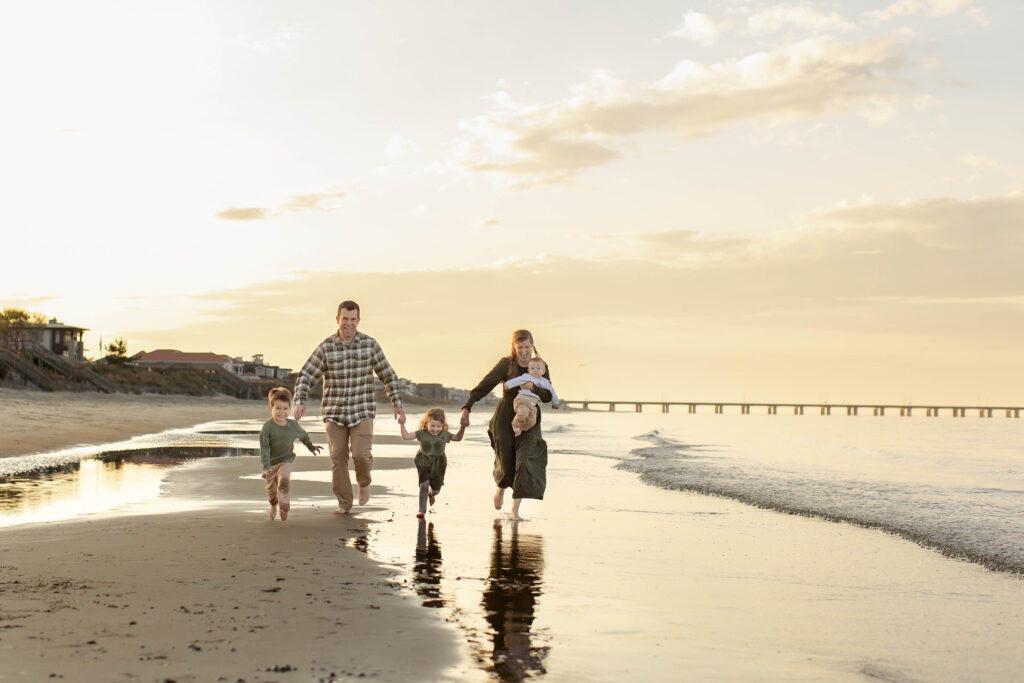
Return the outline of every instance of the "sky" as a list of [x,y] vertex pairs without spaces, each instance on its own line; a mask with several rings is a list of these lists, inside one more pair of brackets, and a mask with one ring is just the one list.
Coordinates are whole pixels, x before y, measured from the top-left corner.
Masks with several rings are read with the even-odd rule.
[[531,329],[561,397],[571,400],[883,402],[1024,405],[1024,65],[1019,49],[1024,3],[975,0],[885,0],[878,2],[343,2],[54,2],[6,4],[0,12],[0,183],[1,307],[23,307],[86,328],[86,353],[122,336],[130,353],[164,347],[248,357],[261,352],[268,363],[297,369],[335,326],[337,302],[352,298],[363,308],[360,330],[378,339],[399,376],[469,389],[508,351],[513,329]]

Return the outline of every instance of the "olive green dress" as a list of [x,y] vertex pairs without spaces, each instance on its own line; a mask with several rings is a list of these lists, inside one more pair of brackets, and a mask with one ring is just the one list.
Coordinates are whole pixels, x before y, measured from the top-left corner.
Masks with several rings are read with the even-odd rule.
[[[543,499],[546,486],[547,445],[541,435],[541,411],[538,406],[537,423],[517,437],[513,434],[512,423],[514,412],[513,402],[519,391],[518,387],[511,389],[504,389],[502,398],[495,409],[488,428],[488,435],[495,454],[493,478],[499,488],[512,488],[513,498]],[[470,393],[469,399],[462,408],[471,409],[472,405],[490,393],[498,384],[527,372],[527,367],[516,364],[513,376],[508,374],[509,358],[504,356]],[[538,386],[532,390],[546,403],[552,401],[550,392]],[[550,380],[549,372],[545,372],[544,377]]]

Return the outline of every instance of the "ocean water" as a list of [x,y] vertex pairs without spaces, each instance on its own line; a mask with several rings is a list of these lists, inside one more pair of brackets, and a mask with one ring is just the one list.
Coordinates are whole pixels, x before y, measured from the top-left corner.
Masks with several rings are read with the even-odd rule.
[[[416,477],[411,467],[385,468],[383,461],[411,460],[416,444],[386,439],[375,445],[374,500],[345,523],[353,536],[346,544],[389,567],[397,587],[459,632],[467,664],[447,676],[453,680],[786,680],[995,680],[1024,665],[1019,573],[1024,571],[1024,420],[1001,418],[651,413],[545,410],[542,427],[550,449],[546,500],[524,502],[520,523],[493,509],[486,413],[479,412],[463,443],[450,443],[447,481],[426,520],[416,520]],[[151,511],[144,499],[158,499],[165,469],[198,457],[253,457],[260,421],[217,422],[108,445],[0,460],[0,527],[85,514]],[[814,536],[822,555],[793,562],[780,551],[779,527]],[[323,514],[330,505],[328,459],[320,457],[321,469],[294,476],[323,483],[323,495],[295,503],[292,515]],[[866,535],[887,532],[925,546],[924,551],[892,538],[875,558],[843,553],[844,543],[861,550]],[[315,443],[325,443],[321,422],[303,420]],[[394,423],[381,418],[376,434],[397,436]],[[885,553],[900,554],[901,562],[890,563]],[[851,562],[837,581],[835,567]]]
[[[645,417],[605,414],[602,431],[616,423],[618,434],[630,433],[634,443],[618,467],[638,474],[644,482],[664,488],[723,496],[759,507],[881,529],[903,537],[948,556],[973,561],[995,571],[1024,572],[1024,419],[982,418],[866,416],[683,414]],[[616,448],[600,450],[614,458]],[[589,416],[580,426],[594,422]]]

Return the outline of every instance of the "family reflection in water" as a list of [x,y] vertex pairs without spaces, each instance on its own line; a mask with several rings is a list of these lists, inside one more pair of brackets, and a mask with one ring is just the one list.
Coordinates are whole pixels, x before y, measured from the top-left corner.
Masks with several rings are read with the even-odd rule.
[[[513,521],[507,529],[500,520],[495,520],[488,573],[484,586],[480,605],[487,623],[487,637],[491,642],[490,652],[476,652],[478,659],[502,680],[516,681],[545,673],[544,660],[550,650],[549,646],[537,644],[538,635],[533,628],[536,607],[542,592],[543,552],[543,536],[519,533],[519,523]],[[433,523],[419,519],[413,576],[415,592],[422,597],[424,606],[439,608],[447,605],[449,601],[443,596],[441,583],[443,576],[441,545]],[[464,623],[463,627],[472,632],[477,631],[473,625]],[[470,637],[471,645],[478,641]]]

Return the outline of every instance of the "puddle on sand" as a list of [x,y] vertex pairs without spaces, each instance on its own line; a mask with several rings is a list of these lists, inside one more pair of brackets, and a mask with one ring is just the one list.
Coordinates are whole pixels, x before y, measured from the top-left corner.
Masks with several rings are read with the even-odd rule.
[[0,477],[0,527],[29,523],[59,520],[116,509],[122,506],[155,498],[159,495],[162,481],[169,468],[200,458],[252,455],[253,449],[233,447],[195,446],[173,447],[165,446],[126,450],[107,451],[76,461]]

